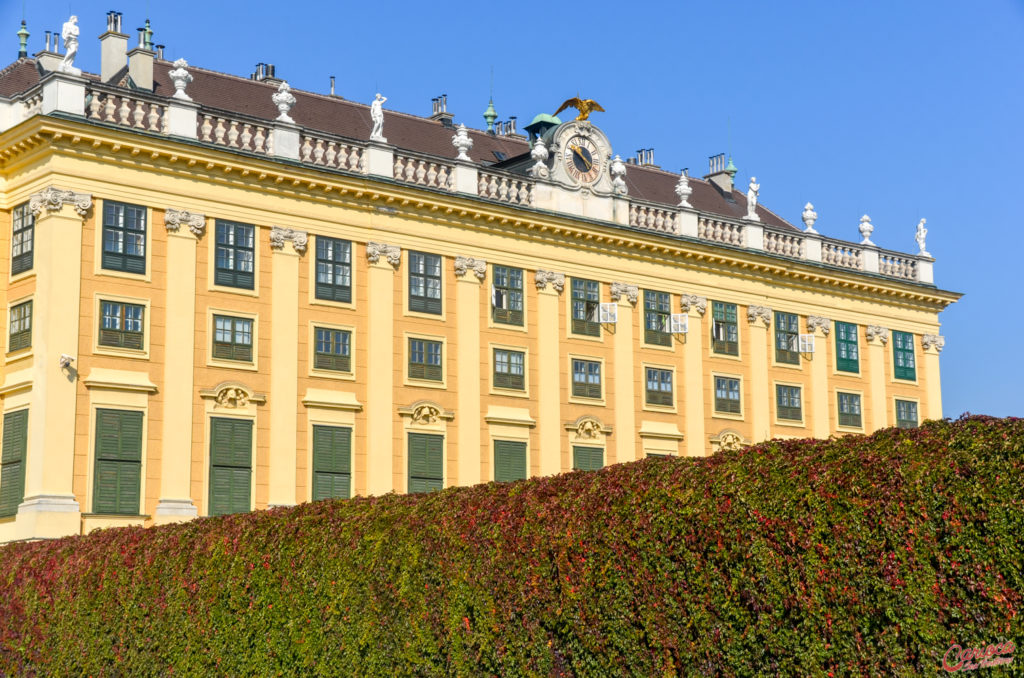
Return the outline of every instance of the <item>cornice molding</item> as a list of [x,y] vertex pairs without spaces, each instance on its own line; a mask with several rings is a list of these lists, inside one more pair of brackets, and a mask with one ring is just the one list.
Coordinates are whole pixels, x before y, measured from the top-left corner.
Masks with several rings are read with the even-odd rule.
[[609,253],[609,248],[620,248],[622,256],[652,261],[675,262],[681,260],[710,269],[728,265],[735,274],[752,279],[789,279],[795,285],[817,284],[847,298],[876,299],[880,296],[909,307],[940,311],[963,295],[896,279],[879,279],[852,271],[834,270],[809,262],[795,260],[782,263],[758,252],[718,250],[714,244],[676,238],[653,232],[623,231],[614,225],[517,206],[478,204],[473,196],[429,194],[412,185],[373,184],[373,178],[320,167],[282,165],[273,159],[242,156],[231,149],[194,144],[126,128],[111,129],[86,122],[39,116],[18,126],[21,137],[14,145],[28,149],[38,146],[53,148],[41,135],[70,146],[94,150],[106,145],[111,152],[102,154],[103,160],[120,159],[120,153],[136,165],[140,156],[152,161],[161,160],[193,173],[192,168],[206,169],[206,180],[237,186],[238,178],[265,183],[264,190],[281,192],[287,195],[362,210],[374,209],[380,203],[402,208],[401,218],[426,220],[498,231],[506,235],[531,238],[555,236],[561,245]]

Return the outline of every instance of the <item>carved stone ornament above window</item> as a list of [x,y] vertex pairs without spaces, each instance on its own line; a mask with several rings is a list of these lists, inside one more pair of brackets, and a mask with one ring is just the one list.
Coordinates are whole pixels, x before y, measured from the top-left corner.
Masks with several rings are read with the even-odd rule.
[[871,342],[877,339],[884,345],[888,343],[890,335],[889,329],[878,326],[870,326],[870,325],[865,328],[865,334],[868,342]]
[[214,408],[235,409],[245,408],[253,404],[258,405],[266,403],[266,396],[255,392],[243,384],[236,382],[223,382],[211,389],[203,389],[199,391],[200,398],[214,401]]
[[436,425],[444,421],[452,421],[454,418],[454,412],[445,410],[437,403],[430,401],[418,401],[409,406],[398,408],[399,415],[410,417],[412,425],[427,426]]
[[830,334],[831,320],[825,317],[813,316],[808,316],[806,321],[807,331],[812,334],[815,330],[821,330],[826,337]]
[[945,340],[943,336],[938,335],[926,334],[921,337],[921,343],[923,351],[928,351],[934,348],[939,353],[941,353],[945,344]]
[[270,239],[271,248],[278,249],[282,249],[286,241],[290,241],[295,251],[300,254],[306,252],[308,241],[308,234],[304,231],[295,230],[290,228],[284,228],[275,226],[271,228]]
[[612,434],[612,427],[604,425],[600,420],[591,415],[583,415],[574,421],[569,423],[564,426],[565,430],[575,433],[577,439],[582,440],[593,440]]
[[535,281],[536,287],[540,290],[544,290],[549,283],[558,293],[563,291],[565,283],[565,274],[541,270],[537,270],[535,276]]
[[766,327],[770,326],[772,313],[772,309],[765,306],[754,305],[748,307],[747,316],[749,323],[754,324],[759,319],[763,321]]
[[610,287],[610,297],[612,301],[618,301],[620,297],[625,296],[631,304],[636,304],[639,297],[639,290],[637,285],[619,282],[613,282]]
[[705,315],[707,306],[707,298],[691,294],[683,294],[680,298],[681,311],[684,313],[688,313],[692,307],[694,309],[701,315]]
[[472,271],[477,278],[482,281],[486,275],[486,270],[487,262],[482,259],[477,259],[472,257],[456,256],[454,264],[454,269],[457,277],[461,277],[465,276],[467,272]]
[[77,213],[82,217],[86,215],[92,204],[92,194],[79,193],[69,190],[63,190],[51,186],[38,193],[31,195],[29,202],[29,209],[34,217],[38,217],[44,208],[50,211],[59,211],[66,203],[72,205]]
[[742,436],[738,432],[731,430],[723,430],[718,436],[711,439],[713,451],[731,451],[738,450],[745,446]]
[[385,257],[386,261],[395,267],[399,266],[401,259],[401,248],[397,246],[383,243],[371,242],[367,242],[366,251],[367,258],[370,263],[377,263],[381,256]]
[[182,225],[187,225],[190,231],[198,237],[204,233],[205,229],[205,215],[198,213],[192,213],[186,210],[181,210],[173,208],[166,208],[165,213],[165,226],[167,230],[177,232]]

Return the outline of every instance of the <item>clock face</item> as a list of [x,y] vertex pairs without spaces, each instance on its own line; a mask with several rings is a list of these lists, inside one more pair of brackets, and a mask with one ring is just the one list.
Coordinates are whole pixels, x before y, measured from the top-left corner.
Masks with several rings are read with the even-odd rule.
[[601,152],[596,144],[588,138],[577,135],[568,139],[566,143],[563,157],[567,173],[578,182],[589,184],[597,180],[603,165]]

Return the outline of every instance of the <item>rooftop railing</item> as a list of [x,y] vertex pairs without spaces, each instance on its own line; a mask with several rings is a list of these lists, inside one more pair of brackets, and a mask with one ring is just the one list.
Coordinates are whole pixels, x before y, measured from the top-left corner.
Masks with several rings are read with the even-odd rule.
[[[215,146],[288,160],[319,168],[384,177],[403,184],[460,193],[520,207],[534,206],[536,178],[485,167],[470,161],[435,156],[347,138],[278,121],[269,121],[166,97],[78,78],[84,98],[77,106],[64,89],[59,96],[46,96],[46,87],[58,85],[54,74],[47,74],[40,84],[0,104],[7,105],[8,127],[40,113],[55,111],[83,115],[89,120],[153,134],[168,134]],[[634,228],[670,236],[688,237],[733,248],[743,248],[789,259],[806,261],[900,280],[933,283],[932,258],[924,254],[912,255],[826,237],[817,233],[796,230],[622,196],[622,221],[615,221]],[[62,76],[66,87],[68,76]]]

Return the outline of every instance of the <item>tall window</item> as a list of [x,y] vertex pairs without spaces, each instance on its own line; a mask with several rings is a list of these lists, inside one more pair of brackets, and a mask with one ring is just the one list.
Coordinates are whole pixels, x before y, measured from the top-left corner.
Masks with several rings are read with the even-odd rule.
[[839,425],[842,426],[859,428],[862,426],[861,407],[861,397],[857,394],[838,392],[838,401]]
[[252,362],[253,356],[253,344],[252,327],[253,323],[251,319],[214,315],[214,330],[213,357],[219,359]]
[[788,313],[775,312],[775,337],[776,359],[777,363],[792,364],[800,364],[800,359],[798,343],[799,328],[798,323],[799,319],[797,315]]
[[573,376],[572,395],[577,397],[594,398],[600,399],[602,395],[601,376],[601,362],[595,361],[572,359]]
[[142,305],[115,302],[101,301],[101,316],[98,341],[99,345],[142,350],[144,346],[143,317],[144,309]]
[[904,332],[892,331],[894,355],[895,379],[916,380],[916,368],[914,350],[914,343],[913,334]]
[[351,242],[338,239],[316,236],[316,275],[315,298],[341,302],[351,302]]
[[645,333],[644,341],[649,344],[668,346],[672,345],[672,337],[669,332],[670,312],[670,297],[668,293],[644,290],[644,311]]
[[596,313],[599,305],[599,283],[596,281],[572,278],[571,283],[571,304],[572,312],[571,333],[592,336],[600,336],[601,327]]
[[729,355],[738,355],[738,341],[737,308],[735,304],[713,301],[712,306],[713,315],[712,330],[712,352]]
[[896,400],[896,420],[898,428],[913,428],[917,426],[919,422],[918,417],[918,402],[901,400]]
[[101,514],[117,514],[138,515],[140,511],[140,501],[143,412],[97,409],[96,416],[95,465],[93,503],[93,512]]
[[646,402],[653,405],[658,405],[673,406],[673,375],[670,370],[648,367],[646,370]]
[[441,257],[437,255],[414,252],[409,252],[409,310],[440,315],[442,311],[441,280]]
[[573,446],[573,470],[597,470],[603,467],[603,448],[598,447],[578,446]]
[[316,327],[315,332],[314,368],[318,369],[345,372],[351,372],[351,357],[350,352],[351,333],[347,331]]
[[418,434],[409,433],[408,438],[408,493],[415,493],[428,492],[443,489],[443,436],[438,435]]
[[851,372],[855,373],[859,372],[858,331],[857,325],[835,321],[837,358],[836,365],[837,371]]
[[734,413],[739,414],[741,411],[740,388],[740,380],[735,378],[721,377],[715,376],[715,411],[725,413]]
[[779,420],[801,421],[802,417],[801,388],[793,386],[776,385],[776,402],[777,416]]
[[254,289],[254,244],[255,228],[251,225],[218,220],[215,224],[216,236],[216,259],[215,284],[245,289]]
[[209,477],[210,491],[209,516],[250,511],[251,507],[252,443],[253,421],[215,417],[210,420],[211,437],[210,450],[210,473]]
[[10,312],[8,352],[11,352],[31,347],[32,313],[32,301],[27,301],[10,308]]
[[443,381],[442,362],[442,342],[411,338],[409,342],[409,358],[408,375],[410,379],[419,379],[437,381]]
[[12,252],[11,274],[14,275],[31,269],[33,265],[34,239],[34,217],[28,207],[28,202],[13,208]]
[[103,220],[103,239],[102,268],[105,269],[144,274],[146,270],[145,250],[146,244],[146,208],[144,207],[108,201],[104,201]]
[[345,427],[325,426],[315,425],[313,429],[313,482],[312,501],[330,498],[347,498],[351,496],[351,428]]
[[503,388],[521,390],[525,389],[525,352],[500,349],[494,349],[494,368],[493,383],[495,388]]
[[28,409],[5,413],[3,419],[2,451],[0,449],[0,516],[10,516],[16,514],[18,506],[24,499],[24,481],[27,440]]
[[505,482],[525,479],[527,475],[526,443],[517,441],[507,441],[495,440],[494,445],[494,481]]
[[499,323],[522,326],[524,322],[523,307],[524,309],[523,273],[522,269],[494,265],[493,270],[492,299],[492,317],[494,322]]

